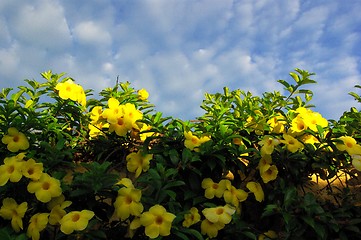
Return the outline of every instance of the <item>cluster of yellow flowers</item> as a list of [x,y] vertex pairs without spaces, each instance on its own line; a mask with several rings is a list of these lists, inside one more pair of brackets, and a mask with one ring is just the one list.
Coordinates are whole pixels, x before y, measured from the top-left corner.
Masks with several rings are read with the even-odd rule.
[[283,144],[292,154],[303,149],[305,143],[314,144],[319,141],[315,136],[305,132],[308,129],[316,133],[318,132],[317,125],[325,129],[328,125],[327,120],[318,113],[303,107],[301,107],[293,111],[289,112],[296,115],[292,120],[289,129],[286,120],[284,116],[277,114],[266,122],[270,128],[270,132],[276,134],[282,134],[282,139],[277,136],[265,135],[262,140],[258,143],[261,147],[260,151],[261,157],[258,167],[260,175],[264,183],[267,183],[273,180],[275,180],[278,174],[278,170],[276,165],[272,164],[272,158],[271,156],[276,146]]
[[145,233],[148,237],[153,239],[159,236],[166,236],[170,235],[171,226],[173,221],[176,216],[174,214],[167,212],[163,206],[159,205],[152,206],[147,212],[143,212],[144,208],[141,202],[140,202],[142,194],[141,190],[135,188],[132,182],[129,178],[122,178],[118,183],[119,185],[123,185],[123,187],[119,189],[117,198],[114,204],[115,211],[114,212],[114,217],[123,221],[127,219],[131,216],[134,216],[134,219],[130,222],[129,226],[130,236],[132,236],[137,228],[144,226],[145,228]]
[[[131,103],[120,104],[118,100],[114,98],[108,98],[108,108],[103,110],[101,106],[97,106],[92,109],[90,113],[91,122],[89,125],[89,133],[90,137],[95,137],[101,134],[103,134],[102,129],[106,128],[111,132],[115,132],[119,136],[126,136],[128,132],[133,131],[139,132],[140,131],[149,130],[149,126],[145,124],[136,122],[144,117],[140,110],[136,109],[135,105]],[[140,138],[143,140],[146,138],[147,134],[141,134]]]
[[[48,224],[55,225],[60,224],[60,229],[64,234],[69,234],[76,230],[84,230],[87,226],[89,221],[94,215],[93,211],[84,210],[80,212],[74,211],[66,213],[65,208],[70,206],[71,202],[65,201],[62,192],[60,181],[52,177],[47,173],[43,172],[43,164],[37,162],[31,158],[25,160],[27,154],[23,152],[11,157],[6,157],[0,167],[0,186],[4,186],[9,182],[16,183],[20,182],[23,177],[28,179],[27,190],[30,193],[35,194],[36,199],[42,203],[47,203],[48,209],[51,213],[35,213],[30,219],[26,235],[34,240],[40,239],[40,232],[45,229]],[[11,220],[11,225],[14,231],[18,232],[23,229],[23,218],[28,210],[28,202],[23,202],[18,204],[15,199],[8,197],[2,200],[2,205],[0,209],[0,217],[6,220]],[[29,148],[29,143],[26,136],[15,128],[9,128],[8,133],[2,138],[3,143],[8,144],[8,151],[15,152]]]
[[67,81],[59,83],[56,85],[55,89],[58,90],[58,93],[60,97],[61,98],[66,100],[67,99],[71,99],[69,100],[75,101],[84,106],[86,105],[86,96],[84,91],[82,87],[74,82],[73,80],[69,79]]
[[[248,192],[242,189],[238,189],[232,185],[231,181],[227,179],[223,179],[218,182],[214,182],[211,178],[205,178],[202,182],[202,188],[205,189],[205,197],[208,199],[212,199],[215,197],[224,199],[226,205],[213,208],[205,208],[202,212],[205,217],[201,224],[201,230],[202,234],[207,234],[210,238],[214,238],[218,235],[218,231],[224,228],[226,224],[230,223],[232,216],[235,212],[240,213],[241,209],[240,203],[245,201],[248,197],[249,193],[254,194],[256,201],[261,202],[264,200],[264,193],[262,188],[260,184],[256,182],[251,181],[246,184],[246,188],[250,191]],[[186,215],[184,220],[183,225],[188,227],[200,221],[200,217],[197,209],[191,209],[190,214]]]
[[[268,121],[267,122],[270,127],[272,133],[283,133],[283,139],[278,139],[277,137],[269,136],[265,136],[263,140],[258,143],[262,146],[261,151],[262,158],[259,167],[260,173],[265,183],[276,178],[278,171],[275,165],[271,165],[272,162],[271,155],[275,147],[281,143],[285,144],[285,145],[290,152],[294,153],[304,148],[304,144],[309,144],[313,145],[320,142],[316,136],[306,132],[306,130],[310,130],[317,134],[318,132],[318,126],[322,128],[328,127],[328,122],[321,114],[305,108],[301,107],[291,112],[297,115],[292,119],[290,128],[287,131],[285,118],[281,115],[277,115]],[[347,152],[352,157],[352,165],[359,171],[361,171],[361,145],[359,145],[355,139],[349,136],[344,136],[333,140],[337,141],[336,146],[338,150]],[[331,151],[331,148],[325,148]]]

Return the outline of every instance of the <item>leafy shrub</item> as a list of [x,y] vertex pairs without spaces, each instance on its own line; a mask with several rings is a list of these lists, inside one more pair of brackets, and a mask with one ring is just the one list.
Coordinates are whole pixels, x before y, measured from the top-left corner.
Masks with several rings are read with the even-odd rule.
[[[261,96],[254,96],[249,92],[224,88],[223,93],[207,94],[201,106],[205,111],[204,115],[190,122],[165,116],[147,101],[148,93],[143,89],[136,91],[127,83],[117,83],[114,87],[102,90],[97,98],[91,98],[92,92],[85,90],[71,78],[49,71],[41,74],[46,81],[25,80],[28,86],[20,86],[14,94],[10,88],[2,89],[0,103],[0,133],[3,141],[0,147],[0,239],[120,239],[124,238],[145,239],[236,239],[359,239],[361,218],[360,199],[357,193],[357,179],[361,166],[360,126],[361,115],[356,108],[346,111],[338,121],[324,119],[320,113],[312,111],[310,103],[313,93],[303,87],[315,82],[307,71],[297,69],[290,73],[292,82],[279,80],[289,94],[285,96],[279,92],[266,92]],[[314,190],[314,179],[325,182],[324,189]],[[360,103],[361,99],[356,93],[349,93]],[[333,181],[342,179],[342,185],[335,185]]]

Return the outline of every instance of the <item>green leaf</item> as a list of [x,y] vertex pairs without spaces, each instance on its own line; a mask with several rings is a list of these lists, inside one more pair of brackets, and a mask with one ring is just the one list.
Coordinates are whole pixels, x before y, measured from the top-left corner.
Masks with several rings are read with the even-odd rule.
[[21,90],[11,96],[11,98],[14,102],[14,104],[16,104],[21,95],[24,93],[24,90]]
[[361,102],[361,97],[357,94],[354,92],[349,92],[349,95],[353,96],[355,99],[356,100],[360,102]]
[[287,90],[290,86],[290,85],[287,81],[283,80],[277,80],[277,82],[281,83]]
[[162,189],[166,189],[174,187],[181,186],[185,185],[185,182],[180,180],[176,181],[170,182],[165,185],[164,185]]
[[313,217],[309,216],[303,216],[300,218],[302,218],[305,223],[306,223],[314,229],[315,229],[315,221]]
[[177,166],[179,162],[180,158],[178,153],[176,149],[170,149],[168,153],[171,161],[174,166]]
[[194,229],[190,228],[184,228],[183,231],[184,232],[192,236],[190,239],[193,239],[204,240],[204,239],[201,233],[198,231]]
[[292,72],[291,71],[290,76],[296,81],[294,82],[299,83],[300,80],[298,75],[296,73]]
[[276,214],[278,211],[278,206],[275,204],[268,204],[265,208],[263,213],[262,214],[261,218],[268,216],[270,216]]
[[257,238],[256,234],[255,234],[252,232],[247,231],[243,231],[242,234],[248,238],[251,239],[256,240]]
[[28,238],[25,233],[19,235],[13,240],[27,240]]
[[292,205],[295,200],[296,200],[297,194],[297,189],[295,187],[291,187],[287,189],[284,196],[284,204],[286,208],[287,208]]
[[317,83],[317,81],[309,79],[305,79],[302,81],[302,85],[307,84],[312,84]]
[[0,239],[3,240],[11,240],[11,236],[9,234],[6,230],[5,228],[1,229],[0,230]]
[[174,231],[174,236],[175,234],[178,238],[179,236],[179,239],[188,240],[190,239],[183,233],[179,231]]
[[312,95],[314,93],[310,90],[302,89],[298,90],[294,93],[299,93]]

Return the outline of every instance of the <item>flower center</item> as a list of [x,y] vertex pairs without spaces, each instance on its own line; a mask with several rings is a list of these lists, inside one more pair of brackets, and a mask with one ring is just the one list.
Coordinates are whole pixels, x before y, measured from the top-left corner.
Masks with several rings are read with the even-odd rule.
[[218,189],[219,185],[217,183],[213,183],[212,188],[214,189]]
[[132,203],[132,198],[130,196],[126,196],[125,201],[126,204],[128,204]]
[[16,210],[12,210],[12,213],[13,217],[17,217],[18,216],[18,212]]
[[224,211],[223,208],[219,208],[216,210],[216,214],[219,215],[223,214]]
[[159,225],[161,225],[163,222],[163,218],[161,216],[157,216],[155,220],[155,223]]
[[34,174],[34,169],[33,168],[29,168],[27,172],[28,172],[29,176],[30,175]]
[[17,135],[13,137],[13,141],[16,142],[20,141],[18,140],[20,139],[18,135]]
[[73,215],[71,219],[73,222],[77,222],[80,218],[80,214],[77,213]]
[[13,173],[15,169],[14,165],[10,165],[7,170],[7,171],[9,174]]
[[265,173],[268,175],[272,175],[272,169],[269,168]]
[[348,148],[352,148],[353,146],[353,144],[349,142],[347,142],[346,145]]
[[49,190],[50,186],[50,183],[48,182],[44,182],[42,185],[42,189],[45,190]]
[[118,118],[118,123],[117,121],[118,125],[123,125],[124,123],[123,118]]

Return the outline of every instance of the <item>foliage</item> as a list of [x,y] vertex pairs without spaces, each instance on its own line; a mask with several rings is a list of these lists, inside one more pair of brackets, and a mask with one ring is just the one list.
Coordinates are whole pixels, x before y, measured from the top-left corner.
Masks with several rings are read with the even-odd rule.
[[[315,74],[297,68],[290,75],[292,81],[278,80],[286,92],[266,92],[261,96],[254,96],[249,92],[224,88],[222,93],[206,94],[201,107],[206,112],[196,120],[188,121],[166,117],[147,101],[148,93],[143,89],[137,91],[127,82],[102,90],[97,98],[93,98],[90,90],[85,91],[71,78],[49,71],[41,74],[45,81],[25,80],[28,86],[20,86],[17,91],[7,88],[0,93],[0,133],[2,140],[0,147],[0,239],[119,239],[127,238],[142,239],[272,239],[359,239],[361,218],[360,199],[350,182],[357,180],[361,166],[361,135],[360,131],[361,113],[355,108],[346,111],[338,121],[325,119],[311,108],[312,92],[305,87],[316,82],[310,78]],[[325,182],[326,197],[312,187],[318,184],[311,179]],[[345,178],[342,186],[331,183],[341,177]],[[361,98],[355,93],[350,93],[359,103]]]

